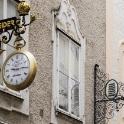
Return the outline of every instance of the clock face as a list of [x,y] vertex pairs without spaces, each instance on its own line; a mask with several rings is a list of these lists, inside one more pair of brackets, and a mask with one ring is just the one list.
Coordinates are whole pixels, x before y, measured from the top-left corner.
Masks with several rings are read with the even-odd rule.
[[4,84],[5,82],[6,86],[13,90],[20,91],[18,90],[22,90],[26,88],[31,84],[34,79],[36,74],[37,66],[36,61],[34,57],[30,52],[26,51],[19,51],[12,53],[6,60],[3,66],[2,72],[3,76]]
[[21,53],[17,53],[19,54],[16,54],[9,58],[7,62],[6,60],[6,64],[4,68],[4,78],[9,84],[18,85],[23,82],[25,81],[28,76],[30,69],[29,71],[30,65],[29,61],[26,55]]

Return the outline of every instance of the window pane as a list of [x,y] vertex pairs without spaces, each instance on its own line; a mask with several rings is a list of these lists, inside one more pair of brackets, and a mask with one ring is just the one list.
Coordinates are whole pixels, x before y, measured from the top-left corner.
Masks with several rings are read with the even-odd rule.
[[3,18],[3,0],[0,0],[0,20],[4,19]]
[[76,82],[73,80],[71,80],[72,87],[71,90],[71,113],[77,116],[79,116],[79,86],[78,82]]
[[74,80],[79,80],[79,46],[72,42],[71,43],[71,53],[70,62],[70,66],[71,78],[76,79]]
[[68,66],[69,68],[68,64],[69,52],[69,42],[67,37],[65,37],[61,32],[59,38],[60,38],[59,47],[59,69],[60,67],[59,71],[60,70],[64,73],[68,75]]
[[11,17],[9,18],[16,16],[16,7],[15,3],[10,0],[7,0],[7,17]]
[[59,75],[59,108],[63,109],[64,110],[68,111],[68,76],[65,75],[60,72]]

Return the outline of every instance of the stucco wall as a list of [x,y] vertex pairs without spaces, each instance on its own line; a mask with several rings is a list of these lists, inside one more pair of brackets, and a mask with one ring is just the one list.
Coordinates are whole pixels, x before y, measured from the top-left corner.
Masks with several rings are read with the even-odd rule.
[[107,20],[108,18],[107,23],[107,38],[106,42],[107,46],[107,70],[111,77],[116,79],[119,80],[123,81],[123,79],[120,74],[121,72],[121,70],[122,66],[120,69],[121,61],[121,57],[123,57],[118,54],[120,54],[120,50],[123,44],[124,40],[124,23],[123,21],[124,17],[122,12],[124,9],[122,5],[124,4],[124,1],[122,0],[117,0],[119,1],[114,0],[110,0],[109,3],[107,0]]
[[[85,88],[86,92],[85,99],[86,103],[85,110],[86,108],[85,114],[86,120],[86,124],[92,124],[93,122],[93,85],[93,78],[93,70],[94,66],[96,63],[101,65],[104,70],[105,68],[105,48],[106,50],[105,43],[105,18],[105,1],[101,1],[97,0],[94,1],[90,0],[78,1],[80,0],[70,0],[71,4],[75,7],[79,18],[79,22],[82,34],[87,38],[86,53],[86,81]],[[51,41],[51,25],[52,27],[50,8],[52,7],[53,9],[54,5],[53,1],[48,1],[50,2],[44,1],[34,2],[32,1],[33,12],[37,14],[38,12],[40,17],[42,18],[38,20],[33,24],[31,33],[33,37],[31,39],[37,40],[38,41],[31,44],[31,45],[35,46],[36,44],[38,45],[42,43],[43,44],[40,48],[42,49],[40,51],[38,50],[37,52],[37,48],[32,50],[40,63],[41,68],[40,73],[41,81],[42,79],[42,72],[44,76],[44,70],[45,68],[47,74],[45,78],[43,78],[43,81],[47,77],[48,80],[48,76],[50,80],[46,82],[45,83],[47,87],[45,93],[49,92],[49,96],[46,98],[48,106],[44,106],[44,110],[47,111],[45,116],[43,120],[50,120],[47,118],[50,114],[50,107],[49,109],[51,94],[51,79],[52,59],[52,45],[50,41]],[[41,89],[40,88],[39,94],[41,99],[37,101],[40,101],[44,104],[45,101],[41,101],[44,93],[44,83]],[[67,118],[64,122],[63,119],[59,119],[60,123],[67,123],[67,120]],[[33,33],[34,29],[38,31],[37,35]],[[33,105],[32,102],[36,103],[35,99],[34,101],[31,100],[30,104]],[[37,28],[39,24],[41,24],[41,28]],[[32,93],[34,96],[35,86],[34,88],[33,86],[34,90]],[[69,121],[68,124],[72,123],[72,121]],[[35,5],[38,4],[37,8],[36,9]],[[48,73],[47,71],[48,65],[49,66]],[[36,82],[38,85],[39,86],[39,82]],[[40,104],[41,108],[43,108],[42,104],[41,106]],[[40,6],[42,4],[45,6]],[[39,53],[43,51],[41,54]],[[49,57],[49,61],[48,63],[48,59]],[[41,29],[43,30],[39,31]],[[31,113],[34,114],[34,113],[35,112]],[[38,36],[40,37],[35,37]],[[40,57],[37,56],[39,55]],[[42,93],[43,90],[43,95]]]
[[[29,118],[27,115],[27,117],[23,115],[12,112],[13,113],[8,113],[1,110],[0,111],[0,116],[2,120],[6,120],[10,124],[50,124],[51,116],[51,109],[52,87],[52,74],[53,50],[52,41],[51,43],[52,37],[52,20],[51,9],[57,6],[56,1],[54,0],[31,0],[31,13],[35,15],[36,15],[37,20],[32,24],[30,28],[29,39],[29,49],[33,54],[36,58],[38,65],[38,72],[33,84],[31,85],[29,89],[30,89],[29,96],[30,94],[30,99],[29,103],[30,105],[29,109],[30,111]],[[94,66],[96,63],[101,65],[104,70],[105,66],[105,0],[99,1],[101,0],[71,0],[70,2],[76,9],[79,19],[79,21],[81,32],[87,39],[86,46],[86,67],[85,74],[86,78],[85,85],[85,116],[86,120],[85,124],[93,124],[93,90],[94,79],[93,70]],[[59,123],[62,124],[78,124],[78,122],[73,120],[73,119],[66,117],[59,117]]]
[[85,89],[85,114],[86,120],[85,124],[93,124],[93,116],[94,112],[93,109],[93,105],[94,99],[93,101],[94,95],[93,97],[94,85],[94,77],[93,72],[94,66],[95,64],[99,64],[103,70],[105,70],[105,66],[106,52],[105,54],[106,46],[105,42],[106,38],[106,27],[105,29],[106,23],[106,5],[105,0],[102,1],[98,0],[82,0],[84,1],[73,0],[72,2],[73,4],[76,8],[78,14],[81,31],[87,39],[86,44],[86,70],[85,76],[86,74]]
[[38,65],[38,69],[37,76],[36,76],[34,84],[30,87],[30,123],[33,124],[48,124],[50,123],[51,115],[51,108],[52,84],[52,69],[53,57],[52,52],[53,54],[52,47],[52,41],[51,43],[52,37],[52,19],[51,10],[53,6],[54,8],[54,0],[49,1],[47,0],[32,0],[31,3],[32,10],[31,11],[32,14],[36,15],[37,20],[34,22],[30,28],[29,48],[29,50],[33,53],[37,60]]
[[[107,12],[106,16],[107,20],[107,26],[106,30],[107,36],[106,34],[107,39],[106,41],[107,49],[106,53],[107,57],[107,73],[109,73],[110,77],[113,78],[119,82],[124,82],[124,57],[123,59],[124,55],[124,36],[124,21],[123,23],[124,18],[123,11],[124,11],[124,7],[122,6],[124,3],[124,1],[122,0],[111,0],[109,1],[105,1],[107,2],[107,6],[106,10]],[[115,110],[115,114],[113,118],[111,119],[109,124],[120,124],[124,123],[124,108],[121,108],[119,112],[116,112]]]

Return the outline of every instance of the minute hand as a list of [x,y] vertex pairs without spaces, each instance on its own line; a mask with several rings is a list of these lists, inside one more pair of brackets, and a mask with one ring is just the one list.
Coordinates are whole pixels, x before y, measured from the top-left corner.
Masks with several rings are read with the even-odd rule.
[[27,67],[21,67],[18,69],[25,68],[29,68]]
[[20,76],[22,75],[20,74],[16,74],[18,75],[13,75],[13,77]]
[[29,68],[27,67],[21,67],[19,68],[11,68],[11,70],[18,70],[24,68]]
[[11,68],[11,70],[19,70],[21,68]]

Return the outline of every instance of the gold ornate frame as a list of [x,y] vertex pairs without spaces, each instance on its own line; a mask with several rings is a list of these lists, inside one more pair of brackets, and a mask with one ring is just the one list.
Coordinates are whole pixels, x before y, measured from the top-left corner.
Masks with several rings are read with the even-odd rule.
[[[35,77],[37,70],[37,65],[36,61],[34,57],[30,52],[26,51],[19,50],[15,52],[14,52],[8,56],[4,63],[2,70],[2,75],[4,82],[8,88],[13,89],[11,90],[19,91],[24,89],[28,87],[33,81]],[[27,56],[27,57],[29,61],[29,65],[30,63],[29,68],[29,73],[27,78],[22,82],[20,83],[22,84],[17,85],[13,85],[9,82],[8,82],[4,76],[5,72],[5,66],[8,60],[14,55],[16,54],[25,54],[23,55]]]

